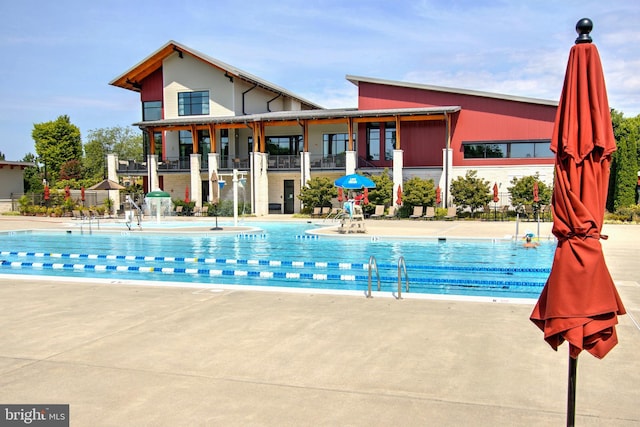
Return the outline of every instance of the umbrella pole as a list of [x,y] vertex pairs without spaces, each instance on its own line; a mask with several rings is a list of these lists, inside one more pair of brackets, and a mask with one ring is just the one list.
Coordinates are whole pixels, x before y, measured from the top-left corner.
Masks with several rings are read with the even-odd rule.
[[574,359],[570,354],[569,357],[568,387],[567,415],[567,427],[574,427],[575,423],[575,409],[576,387],[577,357]]

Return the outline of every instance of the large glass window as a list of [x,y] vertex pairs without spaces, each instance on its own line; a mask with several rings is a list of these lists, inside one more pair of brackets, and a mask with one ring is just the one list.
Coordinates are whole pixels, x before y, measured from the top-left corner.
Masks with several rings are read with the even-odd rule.
[[523,141],[502,141],[472,142],[463,142],[464,159],[490,158],[546,158],[553,157],[553,153],[549,150],[550,140],[527,140]]
[[143,103],[143,121],[147,121],[160,120],[162,119],[162,101],[148,101]]
[[[163,158],[162,151],[162,132],[154,132],[153,135],[154,153],[158,156],[159,160]],[[142,136],[143,136],[143,152],[145,159],[151,152],[150,148],[149,133],[145,131]]]
[[396,130],[395,123],[385,123],[385,160],[393,160],[393,152],[396,148]]
[[372,161],[380,160],[380,127],[378,123],[371,123],[367,125],[367,160]]
[[178,112],[179,116],[194,115],[205,115],[209,114],[209,91],[196,91],[194,92],[184,92],[178,93]]
[[181,158],[188,157],[193,151],[192,136],[190,131],[181,130],[179,133],[179,155]]
[[274,155],[294,155],[299,154],[302,140],[302,135],[296,135],[294,136],[270,136],[266,138],[267,148],[267,153]]
[[[325,158],[331,156],[343,153],[347,151],[349,138],[347,133],[341,133],[337,134],[333,133],[334,134],[323,134],[323,155]],[[352,138],[355,140],[355,133]]]

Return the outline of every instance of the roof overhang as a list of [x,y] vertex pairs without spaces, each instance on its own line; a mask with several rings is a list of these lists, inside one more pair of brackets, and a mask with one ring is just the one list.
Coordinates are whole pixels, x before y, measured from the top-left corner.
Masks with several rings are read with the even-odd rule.
[[354,122],[385,121],[397,118],[408,121],[415,120],[443,120],[446,115],[457,113],[462,109],[458,106],[447,106],[443,107],[415,108],[382,109],[378,110],[334,109],[274,112],[239,116],[209,117],[193,117],[139,122],[132,124],[142,129],[157,128],[186,128],[190,126],[209,125],[231,125],[242,124],[246,125],[259,122],[276,125],[280,123],[285,126],[287,122],[346,120],[351,118]]

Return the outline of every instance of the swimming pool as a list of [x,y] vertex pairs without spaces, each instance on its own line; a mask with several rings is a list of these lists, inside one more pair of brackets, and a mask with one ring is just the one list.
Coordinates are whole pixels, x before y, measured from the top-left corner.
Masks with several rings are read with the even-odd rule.
[[[254,231],[219,235],[214,232],[161,232],[151,234],[123,231],[83,233],[76,229],[52,232],[4,232],[0,246],[0,273],[9,274],[193,283],[213,287],[223,285],[248,285],[274,287],[366,291],[369,279],[369,260],[373,255],[380,275],[381,292],[396,292],[398,285],[398,262],[402,256],[406,266],[410,294],[435,294],[477,296],[497,298],[537,298],[549,273],[555,247],[552,243],[543,243],[537,250],[528,250],[510,240],[430,239],[312,235],[306,232],[317,228],[316,224],[297,222],[251,223],[258,228]],[[373,272],[372,279],[374,291],[377,286],[377,276]],[[402,270],[402,289],[405,294],[405,274]]]

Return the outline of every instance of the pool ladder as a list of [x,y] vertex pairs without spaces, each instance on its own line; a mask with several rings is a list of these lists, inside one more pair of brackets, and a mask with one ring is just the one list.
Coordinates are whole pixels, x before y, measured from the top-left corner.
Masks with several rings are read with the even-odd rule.
[[[376,273],[377,281],[377,291],[379,292],[381,288],[381,284],[379,271],[375,257],[376,256],[371,255],[369,259],[368,266],[368,285],[366,297],[368,298],[372,298],[372,275],[374,268]],[[405,261],[403,256],[401,256],[398,261],[398,265],[397,269],[398,275],[398,283],[397,294],[396,299],[402,299],[401,292],[402,294],[402,274],[404,271],[405,283],[405,292],[409,292],[409,280]]]

